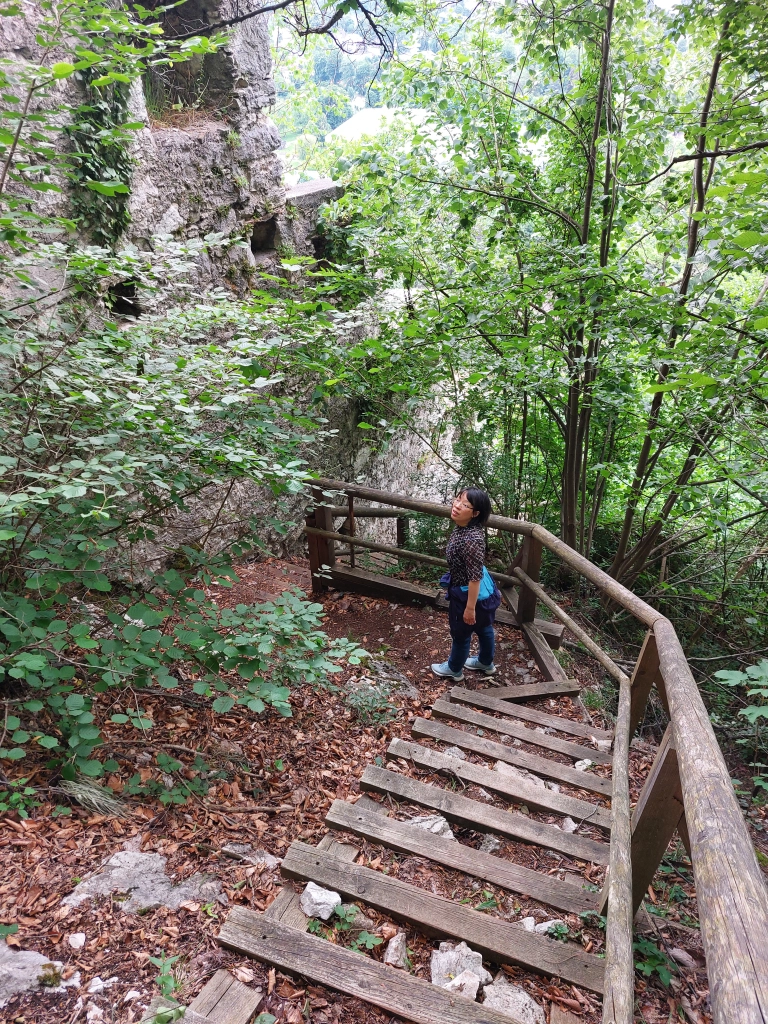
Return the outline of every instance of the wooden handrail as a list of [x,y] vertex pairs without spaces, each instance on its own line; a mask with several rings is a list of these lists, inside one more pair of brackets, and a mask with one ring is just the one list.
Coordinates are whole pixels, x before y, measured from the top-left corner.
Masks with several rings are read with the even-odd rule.
[[[768,1024],[768,893],[726,765],[697,686],[671,621],[539,524],[493,515],[487,523],[491,528],[525,536],[527,546],[536,541],[651,630],[658,649],[661,695],[667,700],[678,759],[702,935],[708,968],[714,1024]],[[631,717],[639,712],[631,707],[630,685],[622,672],[614,751],[613,829],[608,887],[608,921],[604,1023],[630,1024],[632,1019],[631,884],[628,761]],[[313,488],[344,493],[386,505],[449,519],[451,507],[326,478],[312,480]],[[525,570],[517,575],[535,602],[537,596],[562,620],[535,580]]]

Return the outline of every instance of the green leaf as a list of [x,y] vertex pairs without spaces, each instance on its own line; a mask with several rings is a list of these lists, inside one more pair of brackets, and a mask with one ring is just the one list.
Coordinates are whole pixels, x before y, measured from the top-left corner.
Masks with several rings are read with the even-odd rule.
[[87,181],[85,183],[86,187],[106,196],[113,196],[118,193],[129,193],[129,187],[122,183],[114,183]]
[[0,529],[0,541],[6,541],[11,540],[18,536],[17,531],[4,529]]
[[766,241],[766,236],[754,230],[748,230],[739,233],[731,240],[736,244],[742,248],[748,248],[762,243]]
[[226,696],[222,696],[215,699],[212,704],[212,709],[216,712],[222,714],[227,713],[235,705],[235,701],[232,697]]
[[37,741],[39,745],[45,749],[53,749],[59,745],[58,740],[51,736],[47,735],[44,735],[39,737]]
[[88,760],[78,757],[77,760],[77,765],[80,772],[88,777],[99,777],[104,774],[104,767],[100,762],[92,760]]
[[754,321],[752,325],[754,329],[762,330],[763,329],[768,329],[768,316],[759,318]]
[[62,79],[70,76],[75,72],[75,67],[73,64],[66,62],[57,62],[52,66],[51,71],[52,74],[55,79]]

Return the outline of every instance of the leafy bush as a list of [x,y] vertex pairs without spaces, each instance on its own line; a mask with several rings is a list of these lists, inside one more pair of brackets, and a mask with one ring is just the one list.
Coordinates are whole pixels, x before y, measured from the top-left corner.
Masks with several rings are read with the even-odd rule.
[[386,681],[378,680],[363,679],[348,686],[345,698],[345,702],[355,713],[360,722],[365,725],[383,725],[395,718],[397,713],[397,709],[391,700],[392,688]]

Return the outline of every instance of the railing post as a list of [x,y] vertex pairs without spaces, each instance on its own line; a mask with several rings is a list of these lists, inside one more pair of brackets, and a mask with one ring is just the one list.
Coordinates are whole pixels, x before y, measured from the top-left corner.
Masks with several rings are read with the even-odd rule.
[[[526,536],[523,543],[520,567],[533,582],[539,582],[542,553],[542,543],[533,536]],[[517,617],[520,624],[533,622],[535,618],[537,598],[535,593],[524,584],[521,585],[517,608]]]
[[631,698],[630,737],[632,737],[643,718],[646,706],[652,687],[656,683],[660,698],[668,714],[668,708],[660,668],[658,652],[654,633],[652,629],[647,632],[631,678]]
[[[355,537],[355,525],[354,502],[354,498],[352,494],[348,494],[348,513],[349,533],[351,537]],[[354,545],[350,544],[349,549],[350,568],[355,568],[355,550]]]
[[[333,541],[326,538],[308,535],[310,569],[312,580],[312,589],[314,594],[318,595],[323,593],[327,588],[327,582],[319,573],[324,565],[332,568],[335,563],[335,546]],[[312,495],[313,507],[306,519],[307,526],[333,532],[333,517],[328,507],[321,487],[313,486],[311,490]]]
[[636,913],[673,836],[684,817],[684,808],[677,756],[672,736],[672,725],[666,731],[633,813],[631,854],[632,862],[633,909]]

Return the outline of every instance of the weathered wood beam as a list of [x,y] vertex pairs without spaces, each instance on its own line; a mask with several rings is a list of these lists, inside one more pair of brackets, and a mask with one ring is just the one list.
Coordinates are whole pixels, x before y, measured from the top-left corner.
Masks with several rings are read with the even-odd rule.
[[568,675],[557,660],[543,634],[534,622],[523,622],[521,628],[529,648],[545,680],[561,683],[567,683]]
[[608,731],[588,725],[580,721],[575,721],[521,705],[517,705],[498,699],[494,690],[469,690],[463,687],[457,686],[448,691],[451,701],[467,705],[475,708],[502,714],[514,719],[530,722],[568,734],[588,739],[611,739],[613,735],[612,731]]

